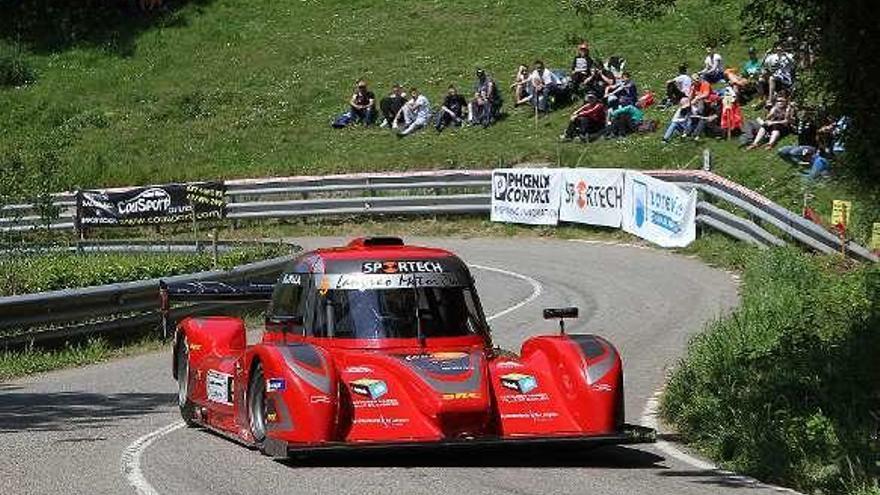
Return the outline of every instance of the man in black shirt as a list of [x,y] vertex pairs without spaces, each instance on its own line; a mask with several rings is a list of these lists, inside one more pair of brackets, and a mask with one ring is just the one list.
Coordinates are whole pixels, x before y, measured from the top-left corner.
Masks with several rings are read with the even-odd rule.
[[373,93],[368,90],[366,81],[362,79],[357,81],[356,89],[351,98],[350,103],[352,119],[352,123],[362,123],[366,125],[372,125],[375,119],[376,112],[375,105],[375,97]]
[[439,112],[437,112],[435,126],[436,130],[440,132],[446,127],[450,125],[461,126],[463,114],[467,103],[464,97],[458,93],[454,85],[448,86],[448,92],[443,102]]
[[397,121],[395,120],[400,110],[407,103],[407,98],[402,88],[399,84],[394,84],[391,93],[380,101],[380,108],[384,118],[382,123],[382,127],[389,127],[396,129],[403,121],[402,117]]

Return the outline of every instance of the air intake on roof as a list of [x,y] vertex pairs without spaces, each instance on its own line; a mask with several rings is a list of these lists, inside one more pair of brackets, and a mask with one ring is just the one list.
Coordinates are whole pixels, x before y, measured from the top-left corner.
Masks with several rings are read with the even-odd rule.
[[370,237],[354,240],[350,245],[355,245],[359,244],[365,247],[386,246],[403,246],[404,242],[401,238],[385,236],[383,237]]

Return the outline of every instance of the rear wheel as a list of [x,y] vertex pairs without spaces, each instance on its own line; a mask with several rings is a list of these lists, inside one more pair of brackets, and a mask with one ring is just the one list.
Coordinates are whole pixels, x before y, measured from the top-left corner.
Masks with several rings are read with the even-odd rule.
[[190,401],[188,393],[189,389],[189,365],[188,346],[185,335],[178,342],[176,353],[176,370],[178,386],[178,404],[181,416],[187,425],[191,427],[196,426],[195,417],[195,405]]
[[268,407],[263,369],[261,364],[257,362],[251,374],[248,388],[247,405],[249,424],[256,446],[261,449],[266,438],[267,426],[267,413]]

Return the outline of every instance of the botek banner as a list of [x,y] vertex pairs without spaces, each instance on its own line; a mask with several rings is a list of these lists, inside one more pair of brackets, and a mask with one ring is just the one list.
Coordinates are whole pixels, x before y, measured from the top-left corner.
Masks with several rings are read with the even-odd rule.
[[624,202],[624,172],[619,169],[563,169],[563,176],[564,189],[562,195],[559,219],[563,221],[620,228],[622,219]]
[[79,191],[77,198],[77,220],[80,227],[149,225],[192,221],[194,215],[197,220],[218,219],[225,217],[225,185],[221,182],[205,182],[207,183],[176,184],[142,187],[113,192],[91,191]]
[[697,195],[695,190],[687,191],[673,184],[662,181],[638,172],[626,171],[625,176],[624,206],[622,226],[623,230],[664,247],[685,247],[695,240],[696,234],[695,222]]
[[559,207],[562,179],[561,169],[518,168],[516,169],[498,169],[493,171],[492,180],[491,221],[541,225],[557,225],[559,217]]

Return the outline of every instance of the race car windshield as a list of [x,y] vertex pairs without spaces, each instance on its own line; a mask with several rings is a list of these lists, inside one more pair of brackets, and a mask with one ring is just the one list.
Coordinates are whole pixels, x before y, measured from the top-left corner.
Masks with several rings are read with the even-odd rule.
[[417,338],[419,331],[419,320],[421,316],[421,333],[425,338],[463,336],[481,332],[486,326],[471,288],[465,287],[423,287],[379,290],[329,290],[323,298],[323,310],[318,310],[313,327],[316,336],[364,339],[399,338]]

